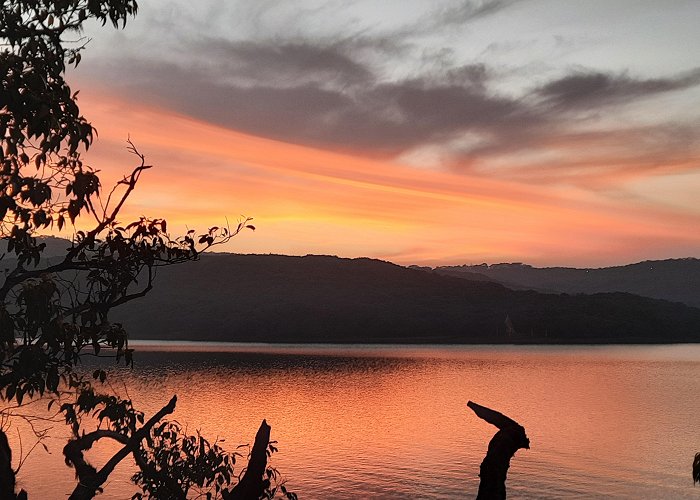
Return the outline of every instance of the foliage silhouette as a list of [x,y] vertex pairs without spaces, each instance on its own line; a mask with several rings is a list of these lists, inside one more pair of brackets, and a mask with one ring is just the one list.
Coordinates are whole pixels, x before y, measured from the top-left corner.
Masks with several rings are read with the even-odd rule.
[[[164,219],[142,217],[128,224],[120,224],[119,215],[143,173],[151,167],[130,140],[127,148],[135,157],[135,166],[104,196],[98,172],[81,157],[96,137],[94,128],[80,112],[76,94],[63,78],[68,65],[79,65],[86,41],[81,35],[84,24],[90,20],[123,28],[138,9],[135,0],[4,0],[0,12],[0,232],[8,252],[2,255],[6,268],[0,287],[0,396],[7,404],[1,415],[4,425],[11,416],[23,418],[32,426],[38,445],[47,434],[33,425],[36,420],[19,410],[38,399],[49,399],[48,407],[71,428],[72,437],[64,449],[66,463],[74,468],[78,482],[70,498],[93,498],[119,461],[132,454],[139,468],[132,480],[144,490],[134,497],[184,498],[189,494],[227,498],[236,490],[234,468],[237,456],[200,436],[187,436],[179,424],[163,419],[175,409],[176,397],[149,419],[128,400],[108,391],[107,373],[100,368],[93,373],[93,381],[76,367],[85,353],[133,364],[133,355],[124,326],[108,321],[110,309],[146,295],[152,289],[155,269],[197,259],[201,252],[228,240],[250,226],[245,218],[234,227],[213,227],[197,236],[194,230],[176,238],[170,236]],[[16,494],[9,444],[3,428],[0,432],[0,498],[21,498],[25,493]],[[56,262],[41,258],[46,245],[36,234],[52,228],[74,232],[69,246]],[[257,487],[256,496],[273,497],[277,491],[277,472],[267,467],[267,454],[276,449],[266,442],[262,451],[264,466],[258,477],[249,479]],[[124,445],[100,470],[88,463],[82,453],[104,438]]]

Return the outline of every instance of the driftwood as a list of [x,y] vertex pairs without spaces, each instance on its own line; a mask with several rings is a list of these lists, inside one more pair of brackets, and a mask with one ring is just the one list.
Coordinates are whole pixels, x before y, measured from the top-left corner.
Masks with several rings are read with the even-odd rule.
[[501,500],[506,498],[506,490],[505,483],[510,462],[516,451],[522,448],[529,449],[530,442],[526,435],[524,427],[501,413],[469,401],[467,406],[472,409],[478,417],[495,426],[499,429],[489,443],[487,453],[480,467],[480,482],[477,500]]
[[270,484],[269,479],[265,479],[264,476],[267,466],[267,450],[270,440],[270,435],[271,427],[263,420],[257,432],[246,471],[238,483],[229,491],[223,491],[222,496],[224,500],[238,500],[259,499]]

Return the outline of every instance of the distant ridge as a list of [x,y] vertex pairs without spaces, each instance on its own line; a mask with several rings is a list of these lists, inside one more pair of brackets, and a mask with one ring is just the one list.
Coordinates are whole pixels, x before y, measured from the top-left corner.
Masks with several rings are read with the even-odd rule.
[[655,298],[679,302],[696,307],[700,307],[700,259],[692,258],[651,260],[628,265],[603,268],[586,268],[582,269],[562,267],[539,268],[520,263],[487,265],[442,266],[434,269],[436,273],[473,280],[496,281],[514,289],[530,289],[538,291],[576,294],[580,293],[625,292]]
[[[408,268],[369,258],[348,259],[329,256],[206,254],[200,261],[159,269],[154,289],[145,297],[113,311],[112,320],[124,322],[133,338],[254,342],[405,343],[653,343],[700,342],[700,309],[672,302],[622,293],[591,293],[619,290],[700,306],[700,262],[697,258],[653,261],[602,269],[536,268],[523,264]],[[64,239],[48,237],[46,257],[54,260],[71,245]],[[3,264],[12,267],[12,255],[5,255]]]
[[116,310],[113,319],[124,322],[133,338],[254,342],[436,343],[663,343],[700,341],[700,310],[680,304],[622,293],[611,293],[575,296],[511,290],[497,283],[468,280],[365,258],[349,259],[327,256],[305,256],[208,254],[199,261],[161,269],[153,291],[146,297]]
[[[53,236],[39,236],[38,239],[40,243],[45,243],[46,245],[41,257],[55,257],[65,255],[67,248],[71,248],[71,242],[66,239]],[[0,255],[7,253],[7,239],[0,239]],[[15,253],[8,253],[5,258],[14,258]]]

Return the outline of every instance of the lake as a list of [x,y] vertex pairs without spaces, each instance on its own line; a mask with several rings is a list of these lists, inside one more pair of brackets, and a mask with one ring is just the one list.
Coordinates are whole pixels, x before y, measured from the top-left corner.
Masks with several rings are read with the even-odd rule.
[[[541,346],[287,346],[178,343],[141,344],[137,348],[135,370],[113,369],[115,389],[123,391],[122,380],[137,405],[146,411],[146,419],[177,393],[178,405],[173,418],[206,436],[225,438],[225,447],[233,451],[239,443],[251,443],[262,418],[267,419],[279,449],[271,461],[284,475],[288,489],[310,499],[409,498],[443,499],[476,496],[479,465],[496,429],[475,416],[466,406],[468,399],[505,413],[525,427],[532,449],[519,451],[512,460],[507,483],[509,498],[699,498],[700,488],[692,486],[691,467],[695,452],[700,450],[700,345],[563,347]],[[47,442],[51,455],[38,447],[23,466],[18,482],[36,499],[64,498],[74,485],[73,474],[64,464],[61,452],[66,437],[60,425]],[[133,466],[127,459],[110,478],[100,499],[127,499],[138,489],[127,481]],[[107,452],[97,449],[89,453],[96,465]],[[8,431],[17,451],[16,429]],[[31,445],[25,437],[24,451]]]

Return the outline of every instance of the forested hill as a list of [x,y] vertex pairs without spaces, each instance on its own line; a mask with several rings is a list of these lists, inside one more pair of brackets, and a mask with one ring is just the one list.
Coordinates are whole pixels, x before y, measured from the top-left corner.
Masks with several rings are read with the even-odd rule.
[[154,289],[149,295],[115,310],[111,319],[125,323],[133,338],[272,342],[511,343],[700,342],[700,310],[679,304],[620,293],[573,296],[512,290],[495,283],[472,281],[402,267],[386,262],[368,259],[344,259],[326,256],[298,256],[211,254],[196,262],[160,269]]
[[497,281],[509,287],[517,289],[532,289],[538,291],[568,293],[627,292],[644,296],[680,302],[700,308],[700,260],[691,258],[641,262],[623,266],[594,269],[582,269],[558,267],[546,268],[538,268],[523,264],[505,264],[466,266],[448,266],[435,268],[435,272],[472,280]]

